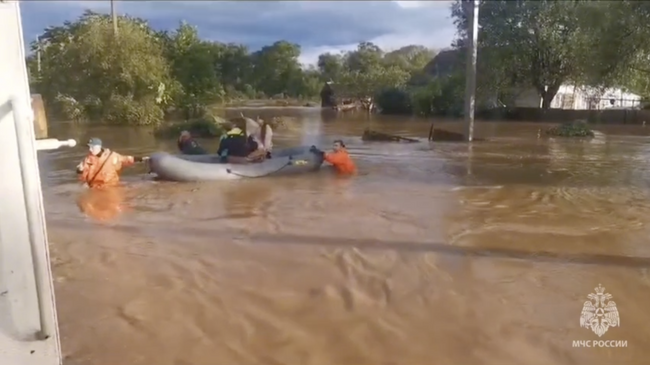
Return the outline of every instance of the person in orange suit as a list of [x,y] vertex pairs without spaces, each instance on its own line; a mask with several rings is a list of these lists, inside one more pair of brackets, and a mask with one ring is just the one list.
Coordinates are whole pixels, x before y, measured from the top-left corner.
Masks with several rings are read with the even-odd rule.
[[319,153],[323,155],[323,160],[331,164],[339,174],[349,175],[356,173],[356,166],[354,162],[347,151],[345,145],[342,140],[337,140],[333,142],[333,151],[329,152],[324,152],[317,149],[316,147],[312,146],[311,151],[315,153]]
[[110,187],[119,185],[120,179],[119,175],[123,167],[130,166],[137,162],[143,162],[148,160],[148,157],[137,157],[121,155],[102,146],[102,141],[97,138],[91,138],[88,143],[89,152],[82,162],[78,165],[76,170],[80,180],[85,183],[88,187],[93,189],[98,188]]

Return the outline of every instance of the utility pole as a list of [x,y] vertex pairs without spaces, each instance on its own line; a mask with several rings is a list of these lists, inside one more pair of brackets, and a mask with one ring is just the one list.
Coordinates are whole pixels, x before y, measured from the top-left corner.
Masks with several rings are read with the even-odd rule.
[[118,19],[117,14],[115,10],[115,0],[110,0],[111,6],[111,12],[113,28],[114,35],[117,36],[118,34]]
[[466,74],[464,116],[466,125],[466,140],[470,143],[473,139],[476,96],[476,83],[477,61],[478,35],[479,5],[480,0],[469,0],[464,3],[466,12],[468,19],[468,24],[466,44],[467,49]]
[[39,35],[37,38],[37,51],[36,49],[37,57],[37,75],[40,79],[41,73],[41,40]]

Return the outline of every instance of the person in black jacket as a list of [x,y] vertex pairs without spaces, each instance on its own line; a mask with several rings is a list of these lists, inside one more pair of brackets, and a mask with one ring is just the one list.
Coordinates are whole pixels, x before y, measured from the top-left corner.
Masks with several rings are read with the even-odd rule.
[[222,138],[217,153],[221,158],[221,162],[236,163],[243,163],[247,162],[246,158],[254,151],[257,150],[257,144],[252,137],[247,137],[245,131],[236,127],[232,127]]

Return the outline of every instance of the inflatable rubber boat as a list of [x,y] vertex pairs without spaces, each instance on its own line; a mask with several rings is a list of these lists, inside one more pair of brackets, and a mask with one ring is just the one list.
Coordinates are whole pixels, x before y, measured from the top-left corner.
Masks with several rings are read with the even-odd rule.
[[217,154],[205,155],[174,155],[163,152],[154,153],[150,157],[150,171],[156,174],[159,179],[171,181],[186,182],[229,180],[245,178],[256,178],[270,176],[295,174],[318,171],[323,163],[323,158],[322,154],[311,152],[309,145],[291,148],[274,150],[271,158],[258,163],[242,164],[234,164],[220,163],[220,158]]

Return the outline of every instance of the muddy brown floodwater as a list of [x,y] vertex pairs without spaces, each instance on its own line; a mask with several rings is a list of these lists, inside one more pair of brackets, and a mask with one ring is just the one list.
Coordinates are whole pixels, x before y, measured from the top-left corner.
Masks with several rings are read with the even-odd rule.
[[[511,365],[646,365],[650,356],[650,199],[650,139],[643,127],[609,127],[600,129],[607,134],[590,142],[537,140],[539,124],[478,122],[476,135],[490,139],[472,146],[450,143],[385,144],[360,142],[360,133],[366,126],[410,136],[427,136],[428,124],[422,121],[354,118],[324,120],[318,111],[266,109],[246,112],[263,115],[292,114],[300,119],[277,136],[276,144],[317,143],[329,145],[334,138],[344,138],[361,171],[358,177],[338,180],[326,170],[312,175],[198,184],[151,182],[143,168],[131,169],[125,176],[125,209],[99,223],[81,213],[76,201],[87,199],[72,170],[86,151],[82,147],[40,154],[56,288],[59,319],[66,365],[334,365]],[[148,132],[125,129],[87,129],[65,125],[52,128],[55,137],[85,139],[92,135],[102,138],[108,146],[123,153],[145,154],[162,149],[173,150],[174,142],[157,142]],[[613,298],[620,314],[620,326],[611,328],[601,337],[579,325],[583,304],[600,283]],[[573,348],[573,340],[628,341],[625,348]],[[460,131],[461,123],[440,122],[439,127]]]

